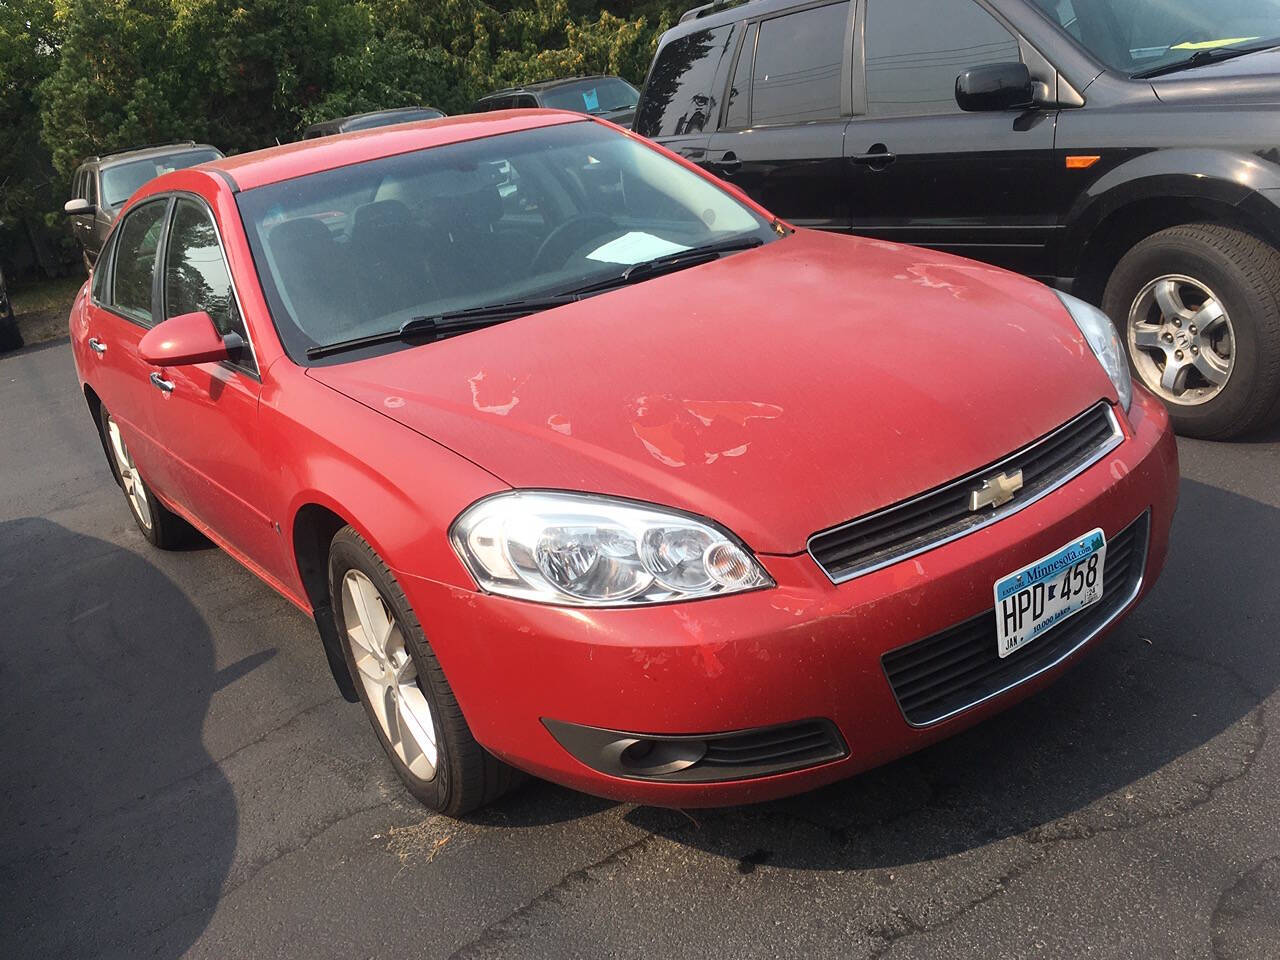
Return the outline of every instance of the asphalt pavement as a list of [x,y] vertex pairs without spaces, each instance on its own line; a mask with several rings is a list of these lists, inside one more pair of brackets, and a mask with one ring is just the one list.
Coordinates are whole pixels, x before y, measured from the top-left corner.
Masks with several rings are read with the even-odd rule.
[[1155,591],[1121,627],[1049,690],[949,742],[813,794],[750,808],[684,813],[612,803],[537,782],[462,822],[427,814],[398,784],[360,710],[337,697],[311,622],[219,550],[208,546],[162,554],[143,542],[109,473],[74,375],[65,341],[0,357],[0,958],[656,957],[671,958],[1280,958],[1280,737],[1268,736],[1280,699],[1280,430],[1253,444],[1180,443],[1184,477],[1169,564]]

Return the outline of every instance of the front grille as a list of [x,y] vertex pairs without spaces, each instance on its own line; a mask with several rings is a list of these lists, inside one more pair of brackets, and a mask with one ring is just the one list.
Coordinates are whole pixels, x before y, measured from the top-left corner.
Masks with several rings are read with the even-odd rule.
[[[839,583],[909,557],[976,530],[1020,510],[1083,471],[1120,443],[1124,437],[1109,405],[1104,401],[1011,456],[919,496],[811,537],[808,550],[832,581]],[[982,486],[984,480],[1001,472],[1009,474],[1021,469],[1023,485],[1011,501],[994,509],[969,510],[970,494]]]
[[1130,603],[1140,587],[1147,551],[1149,516],[1146,512],[1107,543],[1104,571],[1104,598],[1056,626],[1026,646],[1001,660],[997,652],[995,608],[922,640],[886,653],[881,660],[889,682],[908,723],[919,726],[935,723],[991,697],[1052,667],[1097,633]]

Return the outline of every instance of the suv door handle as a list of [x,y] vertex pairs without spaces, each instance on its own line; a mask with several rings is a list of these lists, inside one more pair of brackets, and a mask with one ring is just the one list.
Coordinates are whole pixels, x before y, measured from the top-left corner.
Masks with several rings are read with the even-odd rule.
[[95,338],[91,338],[87,341],[88,345],[92,351],[99,356],[105,355],[108,346]]
[[157,372],[150,373],[150,380],[153,385],[164,393],[168,394],[173,392],[175,386],[173,381],[163,379],[162,375]]
[[736,172],[741,168],[741,163],[733,152],[729,151],[724,154],[718,159],[711,159],[704,161],[706,165],[715,169],[715,171],[723,175],[731,175]]
[[896,154],[890,152],[884,144],[878,143],[872,146],[868,152],[860,154],[850,155],[849,160],[853,163],[868,166],[874,170],[884,169],[896,160]]

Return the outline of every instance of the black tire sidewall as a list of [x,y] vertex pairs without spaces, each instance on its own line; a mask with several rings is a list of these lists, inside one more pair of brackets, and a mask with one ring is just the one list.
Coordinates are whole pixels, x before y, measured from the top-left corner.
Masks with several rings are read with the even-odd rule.
[[[1256,318],[1259,313],[1275,306],[1261,301],[1250,288],[1241,268],[1214,248],[1186,236],[1155,236],[1140,244],[1123,257],[1108,281],[1102,307],[1116,325],[1127,352],[1129,312],[1139,292],[1151,281],[1165,274],[1182,274],[1203,284],[1213,291],[1230,317],[1234,338],[1235,364],[1227,384],[1216,398],[1199,405],[1165,404],[1178,432],[1189,436],[1223,437],[1236,433],[1238,425],[1256,418],[1259,364],[1267,345],[1262,340]],[[1130,354],[1130,370],[1136,382],[1143,383]]]
[[[376,737],[406,788],[424,805],[437,810],[448,808],[452,795],[451,763],[453,752],[448,730],[441,721],[442,713],[436,683],[439,667],[429,649],[420,624],[398,584],[364,541],[344,530],[335,537],[330,549],[329,580],[332,613],[345,660],[363,708]],[[397,755],[369,701],[368,693],[360,676],[345,629],[342,583],[346,573],[352,568],[364,573],[380,592],[395,616],[406,642],[406,647],[415,664],[422,689],[430,705],[437,741],[437,758],[435,774],[430,780],[424,780],[413,774]]]

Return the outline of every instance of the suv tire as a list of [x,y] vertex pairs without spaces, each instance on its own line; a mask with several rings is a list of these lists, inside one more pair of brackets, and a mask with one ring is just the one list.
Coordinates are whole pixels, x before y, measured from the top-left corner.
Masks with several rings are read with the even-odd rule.
[[[349,525],[336,533],[329,551],[329,585],[332,609],[347,667],[378,740],[407,789],[426,807],[456,817],[496,800],[519,782],[523,775],[487,752],[476,742],[416,616],[393,574],[367,542]],[[369,638],[368,624],[386,628],[382,638]]]
[[[1168,228],[1145,238],[1123,256],[1107,282],[1102,307],[1116,324],[1128,351],[1134,377],[1164,400],[1178,434],[1222,441],[1250,433],[1266,425],[1280,409],[1280,253],[1257,237],[1233,227],[1202,222]],[[1221,339],[1224,325],[1229,330],[1227,379],[1213,394],[1211,385],[1202,388],[1209,398],[1182,403],[1150,381],[1161,373],[1150,357],[1160,357],[1159,349],[1138,356],[1130,334],[1144,325],[1148,335],[1162,329],[1161,337],[1180,337],[1168,347],[1185,346],[1188,360],[1194,343],[1183,344],[1187,331],[1197,329],[1187,322],[1197,306],[1196,291],[1213,293],[1229,321],[1214,328]],[[1189,294],[1180,318],[1154,303],[1153,286],[1167,277]],[[1210,384],[1193,373],[1196,383]],[[1207,346],[1194,348],[1198,356]]]

